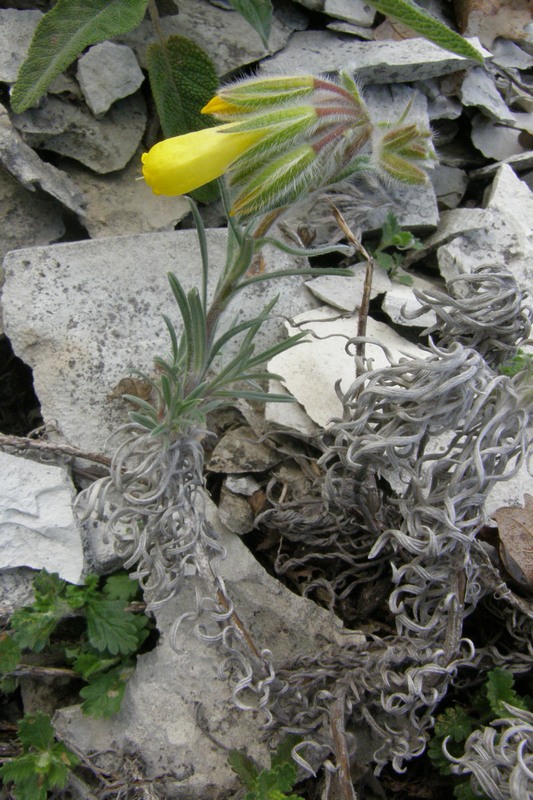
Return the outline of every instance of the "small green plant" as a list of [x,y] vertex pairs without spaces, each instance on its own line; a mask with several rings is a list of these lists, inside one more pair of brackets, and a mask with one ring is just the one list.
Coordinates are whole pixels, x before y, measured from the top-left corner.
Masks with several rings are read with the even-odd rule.
[[53,729],[49,715],[39,712],[35,714],[27,714],[18,724],[18,736],[22,753],[0,767],[0,775],[5,783],[14,783],[14,796],[18,800],[46,800],[49,790],[65,788],[68,778],[69,772],[80,760],[61,742],[55,741]]
[[404,251],[420,249],[423,244],[412,233],[401,229],[394,214],[390,211],[382,227],[380,241],[372,253],[375,261],[387,271],[391,279],[405,285],[413,285],[413,278],[403,271]]
[[[96,717],[109,717],[119,710],[125,687],[135,668],[135,655],[150,632],[150,621],[142,612],[126,610],[138,593],[138,585],[129,579],[126,573],[112,575],[100,586],[100,577],[90,574],[82,586],[68,584],[56,575],[43,570],[34,579],[35,600],[31,606],[15,611],[11,618],[9,630],[0,636],[0,673],[4,675],[0,688],[5,692],[13,691],[16,685],[16,678],[35,667],[35,656],[29,655],[46,651],[48,668],[51,660],[65,669],[64,674],[82,678],[88,684],[80,690],[83,712]],[[76,621],[74,626],[68,627],[68,621]],[[24,663],[30,657],[31,664]]]
[[508,359],[500,368],[500,372],[505,375],[512,377],[525,370],[531,377],[533,374],[533,354],[524,352],[523,350],[519,348],[514,356]]
[[[472,732],[491,723],[493,719],[506,716],[508,712],[504,704],[508,704],[520,709],[527,710],[531,708],[531,699],[519,697],[514,688],[514,679],[512,673],[504,669],[496,668],[488,672],[485,684],[472,696],[470,706],[466,708],[457,704],[448,708],[436,718],[433,738],[428,747],[428,754],[434,765],[442,775],[451,775],[450,762],[443,751],[443,742],[451,756],[459,758],[464,753],[464,744]],[[461,780],[454,788],[454,796],[459,800],[488,800],[484,794],[475,794],[468,781]]]
[[276,749],[271,755],[271,764],[269,769],[260,769],[254,761],[243,750],[232,750],[227,760],[231,767],[248,790],[244,796],[243,800],[303,800],[299,795],[289,794],[297,780],[297,768],[291,756],[291,751],[301,740],[299,736],[289,735],[282,740]]

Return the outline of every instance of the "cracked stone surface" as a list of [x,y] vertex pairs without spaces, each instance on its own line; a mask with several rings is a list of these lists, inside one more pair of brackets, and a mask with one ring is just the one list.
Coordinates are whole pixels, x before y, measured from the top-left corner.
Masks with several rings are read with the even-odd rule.
[[[180,629],[177,652],[170,647],[168,636],[169,628],[177,617],[195,606],[193,587],[185,586],[177,596],[157,612],[157,625],[163,636],[154,650],[138,658],[136,672],[128,683],[120,712],[109,720],[97,720],[83,715],[77,706],[59,710],[54,719],[55,728],[63,740],[87,753],[111,750],[115,759],[123,752],[138,756],[147,766],[147,777],[153,780],[167,774],[166,796],[182,800],[222,800],[237,787],[237,781],[227,762],[227,753],[210,742],[195,721],[196,707],[199,703],[209,732],[229,748],[246,748],[249,754],[263,763],[268,763],[267,749],[260,736],[262,716],[258,713],[240,711],[232,705],[230,684],[217,676],[221,658],[217,649],[197,640],[185,625]],[[355,645],[363,640],[363,636],[345,631],[337,617],[311,601],[293,594],[263,569],[237,536],[227,531],[216,517],[214,508],[209,504],[208,512],[226,550],[226,558],[214,560],[213,567],[223,580],[237,612],[259,650],[270,648],[276,665],[298,653],[313,653],[325,644],[343,641]]]
[[84,566],[84,560],[80,527],[72,509],[72,502],[76,492],[66,468],[48,465],[0,452],[0,472],[2,479],[0,490],[0,570],[24,566],[38,570],[44,568],[51,572],[58,572],[63,579],[76,584],[80,581]]
[[[114,389],[131,367],[151,373],[155,354],[167,355],[170,345],[161,314],[166,312],[179,330],[178,313],[167,279],[167,271],[175,271],[186,291],[197,284],[201,271],[201,261],[195,230],[116,237],[20,250],[8,254],[4,263],[6,282],[2,298],[5,328],[16,352],[34,371],[35,386],[45,420],[58,420],[60,434],[71,444],[92,451],[105,448],[107,437],[116,426],[127,420],[128,405],[124,400],[112,398]],[[248,309],[254,314],[276,295],[280,296],[272,322],[256,338],[257,347],[268,347],[284,335],[282,317],[320,304],[303,285],[303,278],[293,276],[273,282],[261,282],[240,293],[238,307],[229,307],[226,319],[233,319],[236,312]],[[216,280],[225,258],[226,231],[217,229],[208,232],[212,282]],[[284,269],[302,262],[268,247],[264,252],[266,269]]]
[[103,115],[118,100],[135,93],[140,87],[144,81],[144,76],[138,64],[133,50],[125,45],[119,45],[112,42],[103,42],[92,47],[78,60],[77,73],[77,78],[87,104],[95,116]]

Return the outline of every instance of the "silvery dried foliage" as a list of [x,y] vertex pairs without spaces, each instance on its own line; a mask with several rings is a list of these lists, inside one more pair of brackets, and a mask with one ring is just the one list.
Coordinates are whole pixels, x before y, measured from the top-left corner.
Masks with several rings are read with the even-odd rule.
[[[191,430],[164,444],[134,424],[125,427],[126,438],[115,454],[110,478],[91,489],[88,507],[103,509],[107,492],[116,506],[109,519],[120,555],[141,581],[153,608],[175,595],[188,575],[197,582],[197,607],[176,621],[170,638],[176,643],[190,617],[197,637],[221,646],[225,654],[220,673],[234,681],[234,699],[239,708],[262,708],[269,723],[303,733],[309,741],[330,746],[331,710],[340,697],[346,710],[346,739],[356,760],[360,731],[374,742],[373,760],[378,771],[388,762],[401,771],[406,761],[423,752],[433,723],[432,714],[454,680],[469,674],[460,667],[488,668],[498,662],[523,671],[533,666],[533,612],[504,583],[488,549],[475,538],[485,521],[484,504],[492,485],[511,476],[527,453],[531,428],[520,377],[510,378],[493,369],[526,337],[530,315],[512,277],[504,269],[485,268],[455,281],[450,292],[423,296],[423,308],[436,311],[442,336],[416,358],[400,360],[361,374],[343,396],[344,418],[333,422],[321,436],[320,472],[308,494],[276,500],[275,479],[268,494],[273,507],[257,521],[262,528],[284,531],[277,566],[280,575],[296,567],[309,576],[303,589],[336,610],[365,587],[381,587],[391,623],[387,631],[368,632],[366,646],[331,645],[314,654],[296,655],[290,663],[274,665],[269,651],[253,651],[222,582],[213,571],[209,560],[221,549],[205,515],[202,432]],[[496,640],[478,650],[463,634],[463,621],[483,602],[495,606],[513,643],[507,649]],[[502,783],[512,779],[497,765]],[[359,340],[354,338],[347,347],[353,354]]]
[[448,757],[453,764],[452,771],[460,775],[472,775],[471,783],[478,794],[481,791],[494,800],[529,800],[533,795],[533,713],[505,704],[508,716],[493,721],[491,725],[475,731],[467,738],[464,754],[460,758]]
[[[374,759],[378,768],[390,761],[397,770],[409,759],[423,751],[435,708],[462,666],[481,666],[486,670],[500,663],[522,672],[533,667],[533,609],[506,586],[485,545],[475,538],[485,521],[484,504],[492,485],[513,475],[526,455],[531,436],[530,419],[520,375],[514,380],[493,370],[526,337],[531,314],[511,275],[503,269],[484,268],[455,280],[450,294],[423,295],[424,309],[436,310],[442,337],[417,359],[404,359],[358,377],[343,398],[345,418],[332,424],[322,438],[323,504],[313,520],[313,506],[281,503],[263,518],[263,525],[281,527],[294,555],[279,555],[278,570],[312,566],[306,592],[326,587],[331,605],[340,609],[345,598],[364,583],[390,574],[388,607],[397,632],[381,637],[370,635],[366,649],[325,652],[296,660],[279,673],[306,701],[292,711],[292,720],[304,729],[319,725],[328,711],[328,699],[344,691],[351,713],[349,727],[355,732],[364,723],[373,730],[377,743]],[[511,646],[494,641],[478,650],[463,634],[463,622],[480,603],[496,605]],[[355,352],[357,338],[348,345]],[[460,680],[472,672],[460,671]],[[455,295],[460,285],[464,296]]]

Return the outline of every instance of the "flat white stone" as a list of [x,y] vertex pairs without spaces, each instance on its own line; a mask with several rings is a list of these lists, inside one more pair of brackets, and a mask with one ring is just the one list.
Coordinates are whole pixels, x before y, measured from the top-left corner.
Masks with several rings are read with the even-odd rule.
[[[465,69],[475,63],[468,59],[452,54],[421,38],[398,41],[360,42],[342,39],[329,31],[306,31],[294,33],[285,49],[278,54],[262,61],[260,72],[266,74],[324,72],[346,69],[365,81],[373,83],[395,83],[422,80]],[[482,51],[476,40],[470,40],[486,56],[488,51]]]
[[[520,286],[526,291],[530,291],[533,284],[533,233],[530,224],[533,212],[533,194],[527,185],[517,177],[510,166],[502,164],[497,173],[495,179],[485,198],[486,209],[476,210],[481,226],[459,234],[438,249],[438,259],[441,273],[446,280],[459,274],[472,271],[474,267],[486,264],[492,264],[504,266],[511,270]],[[455,212],[448,212],[449,216]]]
[[57,572],[63,579],[77,584],[81,579],[84,564],[80,530],[72,509],[75,490],[66,468],[48,465],[0,452],[0,472],[2,479],[0,486],[0,569],[24,566],[38,570],[45,568],[50,572]]
[[[190,800],[219,800],[232,796],[238,780],[228,764],[226,749],[206,745],[206,737],[195,720],[196,705],[200,703],[208,729],[229,748],[245,748],[249,755],[263,764],[268,764],[268,750],[261,737],[263,715],[237,710],[232,701],[232,685],[218,676],[221,654],[218,648],[197,640],[185,621],[179,633],[179,652],[171,649],[167,634],[171,625],[178,616],[195,608],[194,579],[177,596],[156,613],[158,627],[163,635],[154,650],[138,658],[136,671],[127,685],[120,712],[106,721],[84,716],[77,706],[59,710],[54,717],[54,725],[62,739],[86,753],[112,750],[114,760],[122,754],[138,755],[149,780],[166,775],[165,785],[172,797]],[[362,636],[346,631],[335,615],[287,589],[261,567],[237,535],[230,534],[217,519],[210,503],[209,515],[226,551],[226,558],[213,561],[215,572],[221,576],[238,615],[258,650],[271,649],[276,668],[297,654],[316,654],[318,649],[340,643],[354,646],[364,641]]]
[[116,102],[104,117],[97,120],[86,106],[62,101],[56,97],[48,95],[42,107],[28,110],[19,115],[12,115],[13,124],[19,130],[27,144],[38,149],[43,148],[72,158],[99,173],[105,173],[123,169],[137,151],[146,127],[146,104],[141,94],[137,93]]
[[83,224],[92,238],[173,230],[177,222],[190,212],[189,202],[183,197],[166,197],[162,195],[155,195],[145,181],[141,179],[141,151],[138,151],[123,170],[103,175],[89,171],[72,162],[65,166],[70,177],[83,193],[85,200],[85,213]]
[[144,81],[144,76],[138,64],[133,50],[125,45],[121,45],[110,42],[103,42],[93,46],[78,60],[77,73],[77,78],[87,104],[95,116],[103,115],[116,101],[135,93],[140,87]]
[[524,154],[525,148],[521,143],[521,130],[517,128],[504,127],[480,114],[476,114],[472,121],[472,131],[471,135],[474,146],[488,158],[501,161],[515,155]]
[[24,141],[12,125],[6,110],[0,104],[0,163],[23,187],[33,192],[37,188],[41,189],[78,215],[83,216],[83,207],[84,199],[83,195],[65,173],[52,165],[42,160]]
[[513,115],[497,89],[494,78],[482,67],[474,67],[466,73],[460,91],[460,97],[463,105],[477,107],[492,119],[505,123],[513,123]]
[[[65,232],[65,228],[61,206],[49,196],[28,191],[7,173],[0,172],[0,207],[2,211],[0,218],[0,265],[7,252],[16,249],[36,245],[48,244],[61,238]],[[27,223],[31,218],[31,226]]]
[[323,11],[330,16],[358,25],[368,28],[372,26],[376,15],[376,10],[371,5],[364,2],[364,0],[325,0]]
[[[363,291],[366,271],[366,263],[361,262],[351,266],[350,270],[355,274],[351,276],[334,276],[325,275],[314,278],[305,284],[319,300],[343,311],[353,312],[359,307]],[[376,264],[373,274],[371,293],[371,299],[391,289],[391,281],[385,269]]]
[[416,275],[411,275],[413,282],[411,286],[392,281],[391,287],[387,292],[383,301],[382,308],[392,321],[401,325],[425,328],[433,325],[436,321],[436,316],[434,312],[430,311],[414,318],[408,315],[421,309],[421,304],[414,294],[413,289],[417,289],[421,291],[435,289],[437,286],[436,282],[427,280]]
[[430,174],[430,179],[436,194],[439,206],[448,209],[456,208],[459,204],[465,193],[468,183],[468,178],[465,171],[457,167],[448,166],[443,164],[437,164]]
[[11,84],[15,82],[21,65],[25,58],[36,27],[43,15],[40,11],[22,10],[9,8],[0,10],[0,82]]
[[[353,356],[346,353],[346,345],[349,339],[357,335],[357,315],[340,317],[330,308],[320,308],[299,315],[288,329],[291,334],[301,330],[311,330],[310,335],[297,347],[276,356],[269,362],[269,370],[284,376],[283,384],[303,407],[311,419],[323,428],[332,420],[342,416],[342,404],[335,390],[336,383],[340,381],[340,391],[346,392],[355,378],[355,364]],[[402,355],[420,357],[425,352],[403,338],[387,325],[368,318],[367,335],[389,349],[397,358]],[[366,357],[372,360],[373,369],[389,364],[382,348],[377,344],[366,344]]]
[[[305,411],[302,405],[296,402],[268,402],[265,407],[265,419],[277,426],[302,433],[306,436],[315,436],[320,433],[320,428],[308,415]],[[291,396],[290,394],[280,381],[272,379],[269,383],[269,391],[271,394]]]
[[492,62],[499,66],[509,69],[517,68],[518,69],[528,69],[533,67],[533,56],[514,42],[504,38],[497,38],[494,43],[492,49],[493,55]]
[[[166,313],[180,331],[180,317],[168,283],[167,272],[174,271],[187,291],[200,284],[201,260],[195,230],[116,237],[21,250],[8,254],[5,260],[6,281],[3,298],[6,331],[17,355],[34,369],[35,388],[46,420],[57,420],[60,434],[72,444],[90,450],[103,450],[109,433],[127,419],[131,407],[122,399],[107,399],[132,367],[152,374],[154,356],[169,356],[170,342],[161,314]],[[284,336],[282,318],[319,304],[303,285],[303,277],[295,276],[258,283],[243,291],[226,313],[226,323],[243,314],[254,318],[271,299],[280,296],[272,319],[256,337],[256,352],[272,345]],[[226,257],[226,232],[222,230],[207,231],[211,270],[211,293]],[[265,270],[292,268],[305,262],[266,247],[263,251]]]
[[[213,62],[219,75],[233,72],[244,65],[253,63],[264,57],[277,51],[285,46],[293,30],[302,28],[301,15],[293,13],[283,5],[279,12],[274,12],[268,48],[264,46],[258,34],[237,11],[218,8],[205,0],[188,0],[179,5],[179,14],[162,16],[160,22],[164,36],[180,35],[191,39],[205,51]],[[134,49],[140,66],[146,69],[146,53],[148,45],[159,40],[150,19],[146,19],[136,29],[120,37],[116,37],[116,41],[126,43]]]

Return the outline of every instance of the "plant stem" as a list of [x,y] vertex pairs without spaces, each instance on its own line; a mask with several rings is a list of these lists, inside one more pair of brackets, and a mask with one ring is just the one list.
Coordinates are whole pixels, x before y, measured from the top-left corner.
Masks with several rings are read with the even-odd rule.
[[[347,238],[357,249],[363,256],[366,262],[366,266],[365,277],[358,318],[357,337],[366,337],[368,316],[374,269],[374,260],[359,240],[355,237],[338,208],[332,203],[330,203],[335,218],[339,226]],[[356,346],[356,377],[360,376],[364,370],[363,367],[363,361],[365,354],[365,341],[360,341]]]

